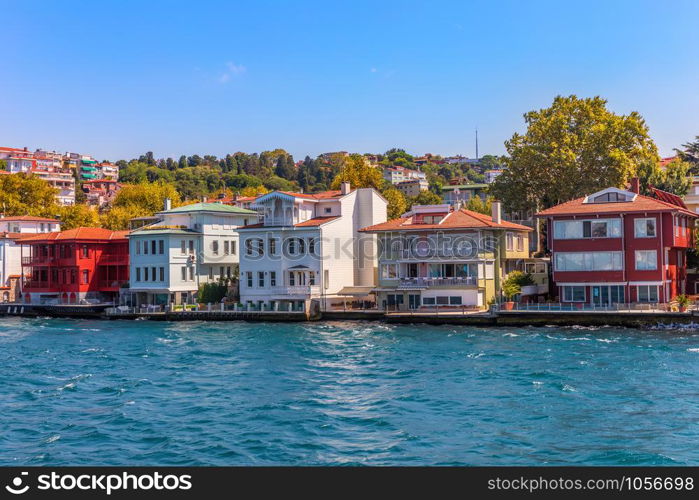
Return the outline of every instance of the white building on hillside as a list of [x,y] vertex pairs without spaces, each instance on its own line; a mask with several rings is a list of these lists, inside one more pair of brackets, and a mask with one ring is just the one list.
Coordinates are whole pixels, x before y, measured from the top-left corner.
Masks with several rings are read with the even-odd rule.
[[21,262],[21,246],[19,242],[23,236],[32,234],[47,233],[54,231],[60,231],[60,222],[56,219],[28,216],[6,217],[0,216],[0,302],[17,301],[19,298],[17,294],[20,285],[22,269]]
[[222,282],[235,283],[238,275],[239,249],[238,228],[258,222],[258,214],[252,211],[219,203],[197,203],[159,212],[157,222],[139,228],[129,233],[130,273],[130,284],[127,303],[134,305],[157,305],[194,303],[200,284],[210,282]]
[[293,193],[277,191],[261,196],[253,206],[265,217],[262,223],[241,228],[240,289],[241,302],[249,307],[266,310],[307,310],[311,299],[318,299],[325,310],[342,301],[341,297],[367,298],[376,281],[376,239],[374,235],[359,233],[360,228],[386,221],[387,202],[378,192],[370,188],[351,190],[349,183],[343,183],[341,190],[310,194]]

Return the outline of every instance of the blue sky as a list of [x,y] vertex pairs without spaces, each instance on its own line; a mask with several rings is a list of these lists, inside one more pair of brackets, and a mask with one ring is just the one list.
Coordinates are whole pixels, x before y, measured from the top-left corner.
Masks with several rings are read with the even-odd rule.
[[474,130],[478,126],[480,153],[504,154],[503,142],[523,126],[522,113],[549,105],[555,95],[604,96],[615,113],[641,112],[663,156],[699,133],[699,29],[699,1],[562,2],[380,1],[329,2],[325,1],[44,1],[0,1],[4,19],[1,52],[6,71],[0,82],[0,103],[4,116],[0,129],[1,145],[77,151],[112,160],[130,158],[151,149],[159,157],[211,153],[219,156],[236,151],[255,152],[282,146],[297,158],[329,151],[382,152],[391,147],[404,147],[408,152],[475,155]]

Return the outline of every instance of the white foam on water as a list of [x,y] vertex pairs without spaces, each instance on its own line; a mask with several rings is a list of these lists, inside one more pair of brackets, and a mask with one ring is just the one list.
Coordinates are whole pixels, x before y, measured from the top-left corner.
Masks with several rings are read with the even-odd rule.
[[699,352],[699,348],[688,348],[687,351],[690,352]]

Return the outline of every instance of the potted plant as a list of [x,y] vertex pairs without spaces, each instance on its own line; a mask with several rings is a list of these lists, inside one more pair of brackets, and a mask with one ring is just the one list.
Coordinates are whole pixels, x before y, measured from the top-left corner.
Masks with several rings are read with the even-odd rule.
[[679,312],[684,312],[688,309],[687,308],[690,303],[691,302],[689,297],[685,294],[681,294],[676,297],[676,300],[678,304]]
[[502,305],[502,310],[512,310],[514,306],[514,302],[512,300],[515,296],[521,292],[521,287],[520,283],[521,279],[521,272],[512,272],[507,277],[503,283],[502,288],[502,292],[506,300]]

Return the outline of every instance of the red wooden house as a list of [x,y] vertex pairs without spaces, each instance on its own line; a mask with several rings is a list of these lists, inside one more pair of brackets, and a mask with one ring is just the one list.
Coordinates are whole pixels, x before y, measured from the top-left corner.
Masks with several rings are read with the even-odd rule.
[[70,230],[32,235],[22,238],[22,265],[25,281],[23,287],[23,300],[27,303],[85,303],[110,302],[117,299],[120,286],[129,281],[128,231],[113,231],[100,228],[82,227]]
[[536,215],[547,221],[547,245],[552,257],[553,281],[561,302],[607,306],[617,303],[648,302],[667,302],[686,291],[686,251],[693,246],[693,233],[694,221],[699,215],[687,209],[680,197],[654,189],[651,197],[639,194],[638,181],[634,179],[630,190],[610,188],[546,209]]

